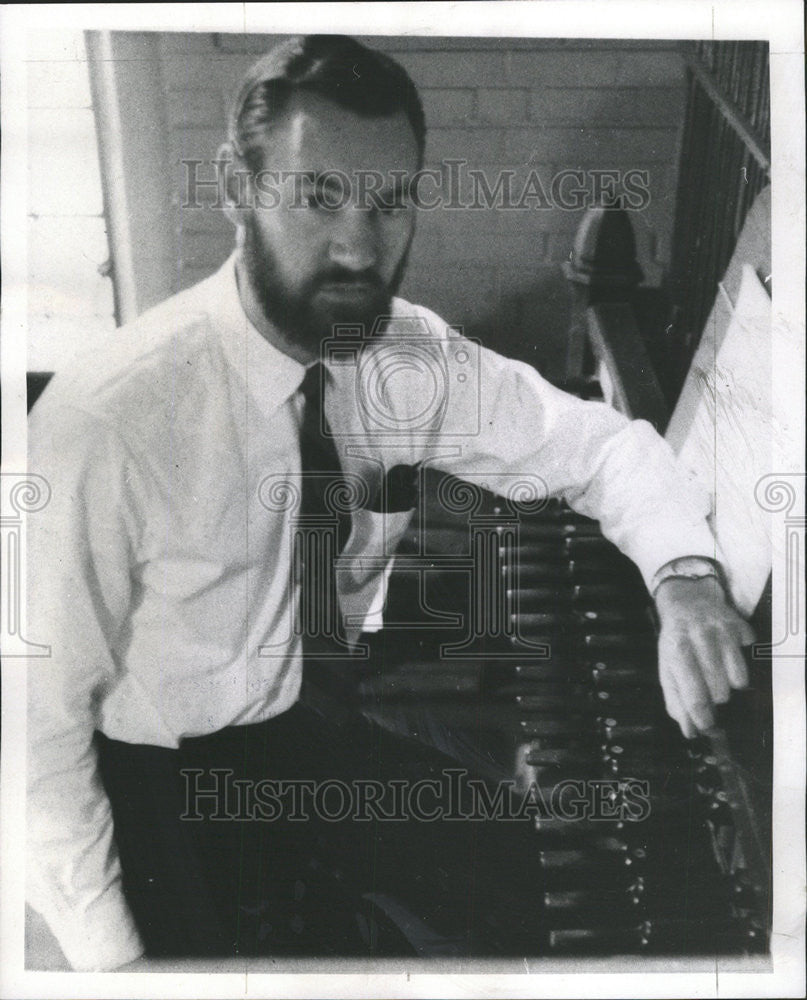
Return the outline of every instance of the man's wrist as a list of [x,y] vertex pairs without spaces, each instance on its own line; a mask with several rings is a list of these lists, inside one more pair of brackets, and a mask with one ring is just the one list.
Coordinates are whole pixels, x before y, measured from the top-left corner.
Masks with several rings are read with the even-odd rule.
[[650,588],[651,596],[655,599],[661,586],[668,581],[677,580],[697,581],[707,579],[711,579],[723,586],[723,577],[720,565],[714,560],[701,556],[687,556],[674,559],[663,565],[654,575],[651,581]]

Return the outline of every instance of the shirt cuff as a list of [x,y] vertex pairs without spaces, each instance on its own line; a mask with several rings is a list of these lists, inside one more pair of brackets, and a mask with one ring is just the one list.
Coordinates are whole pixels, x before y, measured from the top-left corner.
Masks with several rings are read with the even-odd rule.
[[43,914],[71,967],[76,971],[96,972],[111,971],[141,956],[145,949],[129,909],[121,892],[117,890],[108,892],[91,903],[82,913]]
[[694,524],[689,520],[678,523],[664,524],[651,532],[645,531],[630,538],[630,551],[626,552],[638,567],[649,592],[652,592],[654,580],[659,570],[674,560],[686,557],[697,557],[706,559],[720,566],[721,554],[716,541],[705,518],[702,522]]

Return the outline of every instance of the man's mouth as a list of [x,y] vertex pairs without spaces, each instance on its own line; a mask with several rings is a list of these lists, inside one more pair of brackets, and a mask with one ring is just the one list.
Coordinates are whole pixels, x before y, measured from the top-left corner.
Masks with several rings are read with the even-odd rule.
[[329,297],[351,299],[365,298],[378,292],[377,286],[369,282],[343,281],[332,281],[321,284],[318,289],[318,292]]

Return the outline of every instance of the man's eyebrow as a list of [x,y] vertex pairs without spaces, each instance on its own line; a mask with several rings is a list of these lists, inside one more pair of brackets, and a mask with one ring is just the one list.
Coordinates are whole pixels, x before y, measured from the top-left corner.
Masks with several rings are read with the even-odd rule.
[[368,185],[368,190],[374,195],[386,202],[408,197],[411,186],[411,178],[407,175],[403,175],[396,173],[394,177],[389,179],[393,182],[378,186]]
[[390,187],[382,188],[382,192],[385,193],[389,192],[395,195],[408,195],[411,184],[411,180],[409,176],[400,176],[400,175],[395,178],[394,182]]
[[325,188],[342,190],[351,179],[342,171],[331,169],[317,171],[305,171],[303,174],[305,181],[317,188]]
[[[355,183],[355,179],[346,174],[342,171],[325,169],[320,171],[305,171],[302,175],[306,183],[318,189],[330,189],[343,191],[348,183]],[[380,194],[398,196],[408,194],[412,179],[407,175],[403,176],[396,171],[391,183],[379,186],[371,183],[367,185],[368,190],[376,191]],[[368,171],[375,179],[378,175],[374,172]]]

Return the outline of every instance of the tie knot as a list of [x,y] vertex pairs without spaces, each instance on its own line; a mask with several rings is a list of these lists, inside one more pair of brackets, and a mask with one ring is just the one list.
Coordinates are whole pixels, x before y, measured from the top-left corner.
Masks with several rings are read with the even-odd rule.
[[306,404],[314,403],[319,406],[321,403],[321,395],[327,375],[324,365],[320,362],[316,362],[307,369],[300,387],[300,391],[305,399]]

